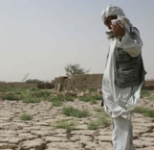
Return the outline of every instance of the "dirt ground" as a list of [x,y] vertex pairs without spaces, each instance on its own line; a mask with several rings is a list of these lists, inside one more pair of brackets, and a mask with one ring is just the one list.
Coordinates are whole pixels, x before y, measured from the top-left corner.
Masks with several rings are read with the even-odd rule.
[[[95,119],[97,116],[94,110],[96,108],[101,108],[99,103],[94,105],[76,100],[73,102],[68,102],[64,103],[62,107],[53,107],[50,102],[44,102],[29,104],[24,103],[20,101],[13,101],[1,100],[0,103],[0,149],[11,150],[112,150],[111,137],[112,128],[111,126],[103,128],[96,130],[89,130],[87,127],[89,121]],[[154,150],[154,118],[145,117],[140,114],[133,114],[134,144],[137,150]],[[74,118],[65,116],[61,113],[61,109],[65,106],[72,106],[81,109],[88,110],[91,114],[91,116],[86,118],[77,118],[78,123],[73,131],[67,131],[64,129],[56,129],[52,126],[56,121],[61,120],[71,120]],[[154,101],[149,101],[145,99],[141,99],[139,105],[146,107],[154,108]],[[29,121],[23,121],[19,118],[23,112],[27,112],[33,116],[33,119]]]

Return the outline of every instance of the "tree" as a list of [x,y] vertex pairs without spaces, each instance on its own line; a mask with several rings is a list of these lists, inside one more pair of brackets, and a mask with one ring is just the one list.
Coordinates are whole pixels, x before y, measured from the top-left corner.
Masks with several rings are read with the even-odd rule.
[[90,69],[87,70],[79,66],[81,65],[78,64],[67,64],[65,67],[65,69],[66,75],[71,76],[75,74],[84,74],[89,73]]

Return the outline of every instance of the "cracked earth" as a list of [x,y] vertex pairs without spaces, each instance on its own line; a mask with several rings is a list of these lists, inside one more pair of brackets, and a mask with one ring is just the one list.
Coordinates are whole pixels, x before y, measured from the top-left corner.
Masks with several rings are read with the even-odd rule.
[[[0,150],[46,150],[112,150],[111,138],[112,126],[96,130],[88,130],[87,126],[89,121],[97,117],[96,116],[95,108],[100,108],[100,104],[92,105],[88,103],[76,100],[73,102],[67,102],[60,107],[53,107],[51,103],[47,102],[43,102],[32,104],[27,104],[20,101],[5,101],[1,100],[0,103]],[[135,113],[133,116],[134,144],[137,150],[154,150],[154,119],[145,117],[140,114]],[[73,131],[67,131],[64,129],[55,129],[52,125],[55,121],[62,120],[72,120],[72,117],[67,117],[62,114],[61,111],[64,106],[72,106],[81,109],[88,110],[91,114],[91,116],[86,118],[77,118],[78,124]],[[141,99],[139,105],[149,107],[153,109],[154,107],[154,102],[152,101],[150,102],[145,99]],[[30,121],[24,121],[20,120],[20,116],[25,112],[27,112],[33,116],[33,119]]]

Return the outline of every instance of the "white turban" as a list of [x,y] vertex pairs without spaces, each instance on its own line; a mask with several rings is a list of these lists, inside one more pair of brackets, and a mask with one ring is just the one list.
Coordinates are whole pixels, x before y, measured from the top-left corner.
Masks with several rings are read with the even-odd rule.
[[111,5],[108,5],[103,11],[101,17],[102,15],[102,20],[105,21],[107,17],[108,18],[110,16],[115,15],[119,18],[117,19],[122,18],[126,17],[125,16],[125,15],[122,9],[119,7]]

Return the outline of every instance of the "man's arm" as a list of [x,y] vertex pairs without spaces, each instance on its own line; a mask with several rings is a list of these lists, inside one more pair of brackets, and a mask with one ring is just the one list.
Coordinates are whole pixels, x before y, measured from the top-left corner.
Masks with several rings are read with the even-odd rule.
[[129,33],[125,32],[125,34],[122,38],[121,41],[118,42],[118,47],[122,48],[122,49],[128,53],[133,57],[137,57],[141,52],[141,49],[143,45],[140,35],[137,29],[135,28],[132,29],[134,30],[133,33]]
[[118,45],[117,46],[121,48],[128,53],[133,57],[137,57],[141,52],[141,49],[143,44],[138,30],[137,29],[132,27],[132,31],[129,32],[131,33],[129,33],[125,31],[125,27],[124,23],[121,27],[119,24],[116,23],[112,25],[112,29],[114,33],[115,32],[117,36],[121,37],[120,38],[118,42]]

